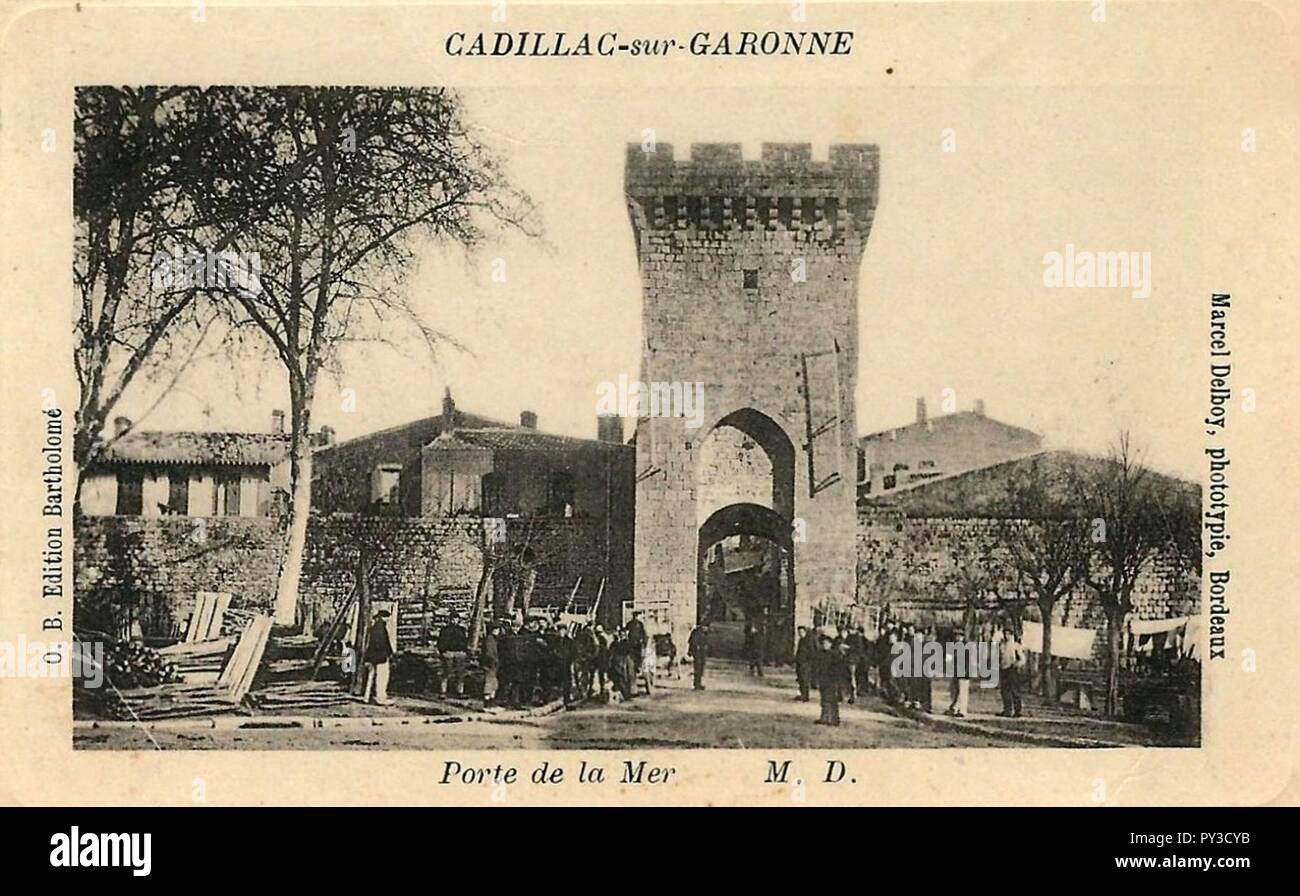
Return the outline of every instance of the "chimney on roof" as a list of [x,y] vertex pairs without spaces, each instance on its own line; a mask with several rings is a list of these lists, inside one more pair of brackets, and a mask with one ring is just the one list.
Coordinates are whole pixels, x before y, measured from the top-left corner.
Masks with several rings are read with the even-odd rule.
[[454,432],[455,424],[455,414],[456,408],[449,387],[445,387],[444,396],[442,402],[442,414],[441,435],[448,436]]
[[285,431],[285,411],[277,409],[272,411],[271,418],[271,432],[274,434],[283,434]]
[[118,416],[114,418],[114,437],[120,437],[126,433],[132,425],[132,420],[125,416]]
[[984,417],[985,415],[985,403],[983,399],[976,399],[974,406],[974,411],[977,416]]
[[601,442],[615,444],[624,444],[624,429],[622,417],[617,414],[609,414],[603,413],[597,415],[597,439]]
[[322,425],[319,432],[318,443],[321,447],[327,447],[334,444],[336,437],[336,432],[333,427],[326,425]]
[[520,411],[519,423],[520,427],[527,429],[533,430],[537,429],[538,419],[536,412],[528,410]]
[[923,396],[916,399],[916,423],[923,424],[927,422],[927,413],[926,402]]

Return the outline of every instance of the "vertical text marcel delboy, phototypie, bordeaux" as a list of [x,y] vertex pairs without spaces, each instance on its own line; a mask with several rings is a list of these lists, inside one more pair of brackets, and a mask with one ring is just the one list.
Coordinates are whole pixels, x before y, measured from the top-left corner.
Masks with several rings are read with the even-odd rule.
[[[1204,510],[1205,556],[1210,562],[1221,561],[1231,537],[1227,529],[1228,451],[1223,439],[1226,428],[1228,403],[1231,399],[1229,380],[1231,373],[1231,354],[1227,333],[1227,319],[1231,298],[1229,294],[1212,294],[1209,323],[1210,375],[1208,398],[1210,410],[1204,421],[1211,444],[1206,447],[1208,486],[1207,502]],[[1209,642],[1211,659],[1226,659],[1227,597],[1227,587],[1230,580],[1230,570],[1226,567],[1206,570],[1210,601]]]

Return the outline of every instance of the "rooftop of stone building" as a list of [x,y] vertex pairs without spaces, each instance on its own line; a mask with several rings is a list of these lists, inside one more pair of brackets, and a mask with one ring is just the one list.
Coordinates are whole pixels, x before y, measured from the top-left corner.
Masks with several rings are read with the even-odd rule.
[[[322,454],[341,448],[358,447],[369,441],[378,440],[407,433],[422,444],[431,441],[442,433],[445,423],[445,415],[437,414],[388,427],[341,440],[321,450]],[[455,409],[453,423],[454,429],[462,429],[508,427],[509,424],[496,419]]]
[[[1038,476],[1044,485],[1050,505],[1057,508],[1071,505],[1076,499],[1073,476],[1095,471],[1108,462],[1106,458],[1067,450],[1047,450],[1034,452],[978,468],[960,471],[902,485],[892,490],[860,499],[859,507],[900,512],[910,517],[945,518],[1019,518],[1027,515],[1014,498],[1014,486]],[[1199,495],[1199,487],[1196,483],[1150,470],[1150,475],[1159,487]],[[1044,509],[1043,516],[1050,516],[1051,507]]]
[[132,431],[116,438],[107,445],[101,457],[101,463],[122,463],[192,465],[267,466],[283,462],[289,457],[289,438],[288,434],[245,432],[193,431]]
[[429,447],[436,450],[465,450],[480,449],[498,451],[530,451],[561,452],[588,448],[618,450],[630,447],[623,444],[579,437],[548,433],[524,427],[502,427],[468,429],[457,429],[452,433],[440,436],[429,443]]
[[1044,438],[1032,430],[989,417],[978,411],[953,411],[952,414],[942,414],[887,429],[879,429],[860,438],[862,442],[884,441],[903,433],[918,432],[922,430],[940,429],[974,421],[992,428],[1000,429],[1007,433],[1020,434],[1027,437]]

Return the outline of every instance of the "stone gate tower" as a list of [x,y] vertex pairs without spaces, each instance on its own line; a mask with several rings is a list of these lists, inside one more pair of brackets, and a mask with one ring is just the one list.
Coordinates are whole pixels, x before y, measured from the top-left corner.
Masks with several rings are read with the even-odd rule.
[[[641,382],[664,397],[703,382],[703,412],[695,421],[671,416],[642,417],[637,428],[635,607],[670,624],[680,651],[698,618],[705,591],[705,551],[727,535],[750,534],[779,545],[781,607],[774,607],[774,654],[789,656],[795,623],[810,622],[817,606],[850,603],[855,595],[857,305],[859,266],[874,214],[878,188],[878,149],[869,145],[832,145],[827,162],[813,162],[809,144],[764,144],[758,161],[745,161],[739,144],[694,144],[688,161],[675,161],[671,146],[660,144],[651,151],[628,145],[624,186],[637,248],[643,295],[643,344]],[[723,451],[705,451],[709,438],[723,430],[740,435]]]

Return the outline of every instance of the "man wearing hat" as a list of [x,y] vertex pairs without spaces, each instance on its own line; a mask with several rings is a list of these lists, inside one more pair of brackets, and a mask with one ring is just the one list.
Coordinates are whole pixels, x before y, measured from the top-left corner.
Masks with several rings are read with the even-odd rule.
[[390,614],[388,610],[380,610],[376,614],[368,635],[366,647],[363,659],[367,666],[367,675],[364,695],[368,702],[378,705],[389,705],[391,701],[387,693],[390,669],[389,662],[394,652],[388,629],[388,621]]
[[695,690],[705,690],[704,679],[709,651],[709,624],[706,617],[691,633],[688,640],[688,648],[687,652],[693,660],[693,686]]
[[440,630],[436,644],[444,674],[440,681],[439,694],[443,696],[450,692],[455,697],[463,697],[468,658],[468,633],[458,617],[452,617]]
[[629,651],[632,655],[637,675],[641,672],[644,651],[648,640],[648,635],[644,623],[641,618],[642,611],[633,611],[631,620],[626,625],[627,638],[630,643]]
[[796,699],[802,702],[809,702],[813,676],[813,665],[815,660],[817,648],[817,635],[806,626],[799,626],[795,654],[795,668],[799,694]]
[[815,674],[821,702],[821,714],[816,723],[834,726],[840,726],[839,706],[842,692],[846,682],[848,671],[847,655],[836,645],[835,630],[831,625],[822,629],[815,661]]

